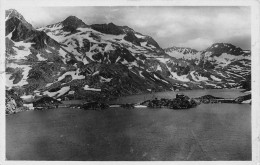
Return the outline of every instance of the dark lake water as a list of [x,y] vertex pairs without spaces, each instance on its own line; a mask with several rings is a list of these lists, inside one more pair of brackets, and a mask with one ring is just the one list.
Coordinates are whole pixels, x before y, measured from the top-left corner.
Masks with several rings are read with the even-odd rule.
[[[29,111],[20,113],[13,115],[6,116],[6,158],[10,160],[251,160],[251,105],[247,104],[202,104],[197,107],[189,110],[184,110],[180,111],[168,109],[159,109],[139,108],[129,110],[118,108],[110,108],[105,111],[84,111],[79,109],[59,108],[54,110],[38,111]],[[236,90],[228,91],[221,90],[217,91],[204,90],[195,92],[191,91],[183,94],[200,96],[207,92],[215,96],[232,97],[236,97],[244,94]],[[135,102],[155,96],[153,94],[149,95],[130,96],[116,100],[115,102],[119,102],[130,101]],[[156,96],[172,97],[174,92],[157,93]]]

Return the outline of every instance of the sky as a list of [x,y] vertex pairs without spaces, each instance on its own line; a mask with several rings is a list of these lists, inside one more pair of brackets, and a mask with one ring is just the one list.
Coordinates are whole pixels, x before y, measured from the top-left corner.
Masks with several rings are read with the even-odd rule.
[[15,9],[23,15],[25,19],[35,27],[40,27],[59,22],[72,15],[82,19],[87,24],[100,24],[113,22],[114,24],[122,26],[125,25],[143,34],[148,35],[154,38],[162,48],[165,48],[173,46],[180,46],[193,48],[199,50],[205,49],[214,43],[221,42],[225,42],[230,43],[243,49],[251,49],[251,30],[250,7],[198,7],[154,6],[133,6],[91,7],[87,7],[16,7]]

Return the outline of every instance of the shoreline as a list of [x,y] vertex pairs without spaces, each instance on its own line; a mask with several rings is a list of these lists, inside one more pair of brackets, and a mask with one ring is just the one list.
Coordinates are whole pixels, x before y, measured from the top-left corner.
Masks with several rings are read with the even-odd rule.
[[[170,91],[151,93],[145,93],[133,95],[125,96],[114,99],[106,102],[107,104],[112,105],[132,104],[137,104],[150,99],[151,99],[155,98],[153,97],[164,98],[160,95],[165,94],[166,94],[166,98],[172,97],[175,96],[176,93],[186,93],[188,92],[199,93],[202,91],[209,91],[206,89],[202,90],[196,89],[194,90],[190,90],[174,91]],[[80,109],[78,108],[73,108],[73,106],[81,105],[85,103],[87,101],[85,100],[70,100],[66,101],[62,101],[62,104],[59,105],[62,105],[58,107],[63,108],[67,108]],[[244,89],[227,89],[229,90],[223,89],[210,89],[210,91],[231,91],[231,92],[235,91],[241,93],[240,97],[241,96],[248,94],[248,91]],[[6,116],[11,115],[22,112],[27,111],[35,111],[36,106],[32,109],[28,109],[23,111],[19,111],[14,113],[8,114],[6,114]],[[128,100],[134,99],[133,98],[137,101],[129,102]],[[45,108],[48,109],[56,109],[54,108]],[[27,103],[27,105],[31,104],[33,103]],[[23,106],[27,108],[29,107],[27,106]],[[170,93],[174,95],[169,95]],[[136,99],[134,98],[138,98],[139,99]]]

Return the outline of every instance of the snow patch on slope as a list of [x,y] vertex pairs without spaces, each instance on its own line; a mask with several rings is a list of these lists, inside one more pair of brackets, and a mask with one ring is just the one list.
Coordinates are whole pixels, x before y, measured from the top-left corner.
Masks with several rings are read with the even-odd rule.
[[190,54],[184,54],[177,51],[173,51],[171,52],[167,52],[168,55],[172,57],[174,57],[178,59],[190,59],[188,60],[195,59],[199,59],[200,57],[200,53],[193,54],[189,53]]
[[215,81],[220,81],[222,80],[218,78],[213,75],[210,75],[211,78]]
[[35,56],[37,57],[39,61],[46,61],[46,59],[40,56],[42,55],[38,54]]
[[77,71],[71,71],[67,72],[58,78],[58,81],[60,81],[65,78],[66,75],[71,75],[72,76],[72,80],[79,79],[83,79],[86,77],[82,75],[79,75],[80,71],[79,73],[79,69],[75,70]]
[[48,95],[50,97],[55,97],[53,96],[58,97],[59,97],[63,95],[70,90],[70,86],[65,86],[67,87],[62,87],[59,91],[53,92],[46,91],[42,93],[45,95]]
[[19,68],[23,70],[22,74],[22,78],[21,81],[20,81],[16,84],[13,83],[13,79],[11,80],[10,81],[11,74],[6,74],[6,86],[12,88],[10,87],[17,86],[22,86],[28,84],[27,79],[29,72],[31,68],[31,66],[27,65],[19,65],[14,63],[11,63],[7,64],[7,67],[14,68]]
[[84,88],[84,90],[95,91],[101,91],[101,89],[90,88],[88,85],[85,85]]

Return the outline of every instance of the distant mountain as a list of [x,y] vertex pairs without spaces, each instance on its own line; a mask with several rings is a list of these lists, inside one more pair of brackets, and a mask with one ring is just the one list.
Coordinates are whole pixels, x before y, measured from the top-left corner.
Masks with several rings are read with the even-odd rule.
[[240,48],[233,45],[229,43],[216,43],[214,44],[203,51],[204,54],[206,52],[212,54],[209,56],[219,56],[223,54],[224,53],[235,55],[243,55],[244,53],[244,51]]
[[190,81],[201,82],[201,86],[205,87],[211,86],[215,88],[222,88],[237,87],[241,86],[237,83],[239,82],[240,84],[250,77],[251,73],[251,52],[248,50],[243,50],[240,48],[228,43],[215,43],[206,49],[201,51],[197,51],[190,48],[186,48],[172,47],[164,49],[167,54],[180,60],[184,62],[185,61],[190,64],[184,68],[190,72],[183,77],[190,78]]
[[180,59],[178,58],[187,59],[194,59],[199,58],[200,54],[200,52],[195,49],[190,48],[186,47],[179,47],[174,46],[164,49],[165,52],[171,56]]
[[249,65],[248,62],[251,59],[250,52],[246,51],[244,51],[240,48],[228,43],[216,43],[201,52],[201,60],[204,64],[205,62],[209,63],[209,62],[219,68],[226,67],[230,64],[231,64],[237,61],[243,62],[242,66],[243,65]]
[[186,47],[178,47],[174,46],[169,48],[164,49],[166,53],[169,52],[173,52],[174,51],[184,54],[195,54],[199,52],[195,49],[190,48]]
[[156,41],[151,37],[140,33],[127,26],[119,26],[112,23],[106,24],[101,24],[87,25],[80,19],[74,16],[70,16],[61,22],[35,29],[17,12],[9,12],[6,16],[6,83],[7,89],[11,89],[20,94],[23,99],[36,99],[45,96],[64,99],[64,98],[93,100],[102,99],[102,100],[127,95],[151,92],[180,89],[217,88],[240,88],[251,73],[251,66],[250,51],[245,51],[230,44],[214,44],[201,52],[191,48],[179,47],[174,47],[162,49]]

